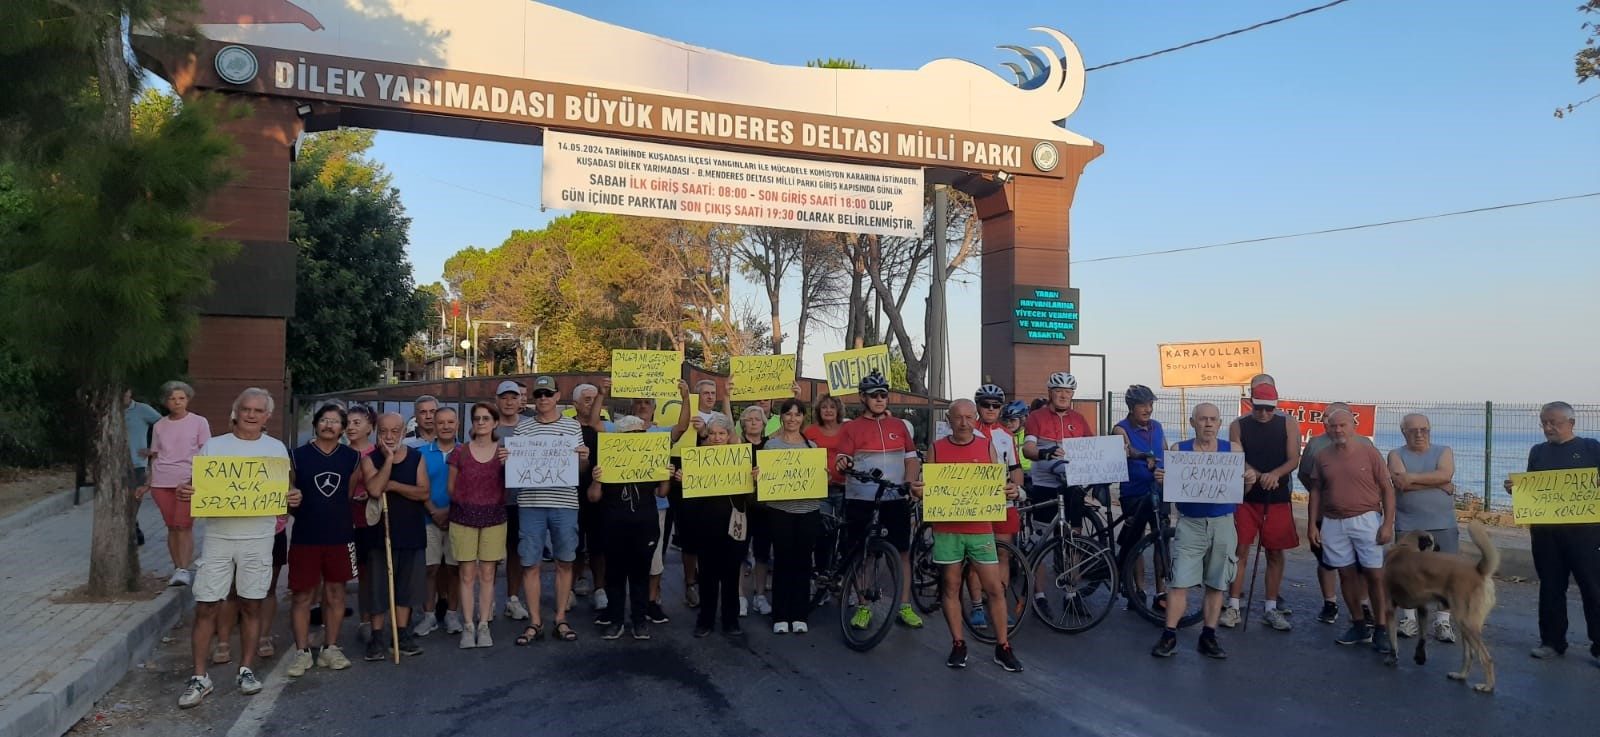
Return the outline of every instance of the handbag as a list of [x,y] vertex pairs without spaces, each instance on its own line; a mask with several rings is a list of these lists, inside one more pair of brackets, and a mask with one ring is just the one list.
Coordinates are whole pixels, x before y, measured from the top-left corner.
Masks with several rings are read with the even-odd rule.
[[735,507],[731,511],[728,529],[728,534],[733,540],[740,541],[746,541],[748,534],[748,518],[746,513]]

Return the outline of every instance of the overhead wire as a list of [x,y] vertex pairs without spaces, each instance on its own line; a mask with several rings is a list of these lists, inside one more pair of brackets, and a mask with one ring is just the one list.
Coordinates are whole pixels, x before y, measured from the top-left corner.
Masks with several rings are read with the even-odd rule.
[[1085,68],[1086,73],[1156,57],[1252,31],[1340,5],[1350,0],[1333,0],[1322,5],[1303,10],[1284,16],[1206,38],[1116,61]]

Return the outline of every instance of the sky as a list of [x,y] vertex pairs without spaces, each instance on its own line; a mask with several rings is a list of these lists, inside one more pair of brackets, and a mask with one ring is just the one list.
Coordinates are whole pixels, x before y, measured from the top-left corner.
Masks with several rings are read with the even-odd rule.
[[[1106,354],[1110,388],[1160,384],[1157,343],[1260,338],[1267,367],[1287,396],[1322,399],[1410,401],[1600,401],[1596,318],[1600,316],[1600,198],[1179,254],[1096,262],[1099,258],[1325,229],[1600,191],[1600,102],[1558,121],[1551,111],[1600,91],[1575,82],[1572,56],[1586,37],[1572,1],[1352,1],[1335,8],[1187,50],[1090,73],[1083,103],[1066,126],[1106,146],[1081,177],[1072,211],[1070,285],[1081,289],[1081,352]],[[835,1],[662,3],[651,0],[561,0],[550,4],[668,38],[785,65],[837,55],[877,68],[911,69],[945,56],[994,67],[1012,58],[995,45],[1037,43],[1030,26],[1054,26],[1072,37],[1091,66],[1203,38],[1321,4],[1314,0],[1232,0],[1226,3],[1015,0],[1005,3]],[[539,209],[540,148],[380,131],[372,155],[390,169],[412,221],[410,254],[418,284],[438,280],[447,257],[468,246],[493,248],[515,229],[538,228],[562,212]],[[977,276],[950,287],[951,355],[967,355],[978,346]],[[825,330],[808,340],[806,376],[820,376],[820,355],[843,346],[839,334]],[[977,362],[953,361],[952,394],[965,395],[981,382]],[[1087,393],[1100,391],[1097,362],[1074,361]],[[783,306],[786,329],[793,330],[798,301],[790,295]],[[743,285],[738,295],[762,296],[755,285]]]

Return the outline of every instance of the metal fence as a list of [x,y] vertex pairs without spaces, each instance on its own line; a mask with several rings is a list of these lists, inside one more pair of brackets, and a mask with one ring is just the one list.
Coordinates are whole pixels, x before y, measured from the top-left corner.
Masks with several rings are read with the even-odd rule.
[[[1402,418],[1409,413],[1422,413],[1430,419],[1432,442],[1453,448],[1458,506],[1480,503],[1485,510],[1508,510],[1512,503],[1501,484],[1508,474],[1525,471],[1529,448],[1545,440],[1539,425],[1540,404],[1477,402],[1423,402],[1336,400],[1376,407],[1373,442],[1383,454],[1405,444],[1399,429]],[[1244,395],[1236,391],[1198,390],[1182,392],[1170,391],[1158,394],[1154,416],[1164,427],[1170,443],[1190,436],[1187,413],[1198,403],[1209,402],[1221,408],[1224,419],[1237,415]],[[1575,405],[1578,435],[1600,434],[1600,404]],[[1120,420],[1125,403],[1121,392],[1107,392],[1108,425]],[[1308,419],[1320,424],[1320,417]]]

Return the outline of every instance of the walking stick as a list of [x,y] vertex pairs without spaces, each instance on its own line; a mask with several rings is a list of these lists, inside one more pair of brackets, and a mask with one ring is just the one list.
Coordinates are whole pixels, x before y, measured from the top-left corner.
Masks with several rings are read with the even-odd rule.
[[1256,553],[1250,575],[1250,581],[1247,595],[1241,631],[1247,632],[1254,599],[1254,591],[1263,548],[1263,544],[1269,510],[1269,505],[1264,504],[1262,508],[1262,520],[1255,545]]
[[398,649],[398,631],[399,625],[397,621],[395,595],[394,568],[387,501],[387,495],[380,495],[384,528],[384,543],[389,604],[389,623],[390,627],[392,652],[395,664],[400,664],[400,653]]

